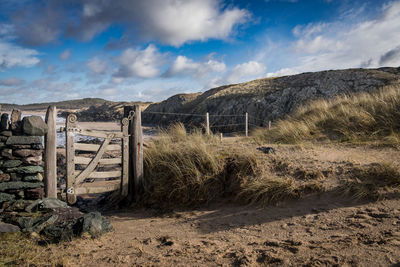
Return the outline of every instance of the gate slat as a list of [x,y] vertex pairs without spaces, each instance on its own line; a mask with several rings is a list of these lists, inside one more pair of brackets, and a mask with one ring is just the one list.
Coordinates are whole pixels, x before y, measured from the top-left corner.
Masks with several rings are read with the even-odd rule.
[[[99,164],[104,165],[121,164],[122,162],[122,158],[120,157],[116,158],[102,159],[99,160]],[[75,159],[75,164],[85,165],[89,164],[92,159],[91,158],[83,157],[76,156]]]
[[81,186],[77,188],[76,189],[76,193],[79,194],[94,194],[101,193],[118,190],[120,186],[120,182],[118,181],[111,181],[106,183],[108,183],[109,184],[105,184],[101,182],[87,184],[87,186]]
[[[75,150],[86,151],[96,152],[99,150],[100,146],[100,145],[93,144],[75,143]],[[121,151],[121,145],[117,144],[119,145],[108,145],[106,150],[109,151],[113,151],[117,150]]]
[[109,136],[109,137],[105,139],[98,151],[96,155],[91,161],[85,169],[76,177],[75,182],[79,184],[79,183],[83,182],[84,179],[88,177],[91,172],[95,169],[99,161],[103,155],[113,136]]
[[88,178],[109,178],[120,177],[121,175],[121,171],[110,171],[106,172],[93,172],[89,174]]
[[122,138],[123,136],[122,132],[114,132],[116,131],[108,132],[104,132],[96,131],[88,129],[82,129],[82,127],[78,133],[78,134],[86,136],[88,136],[100,138],[106,138],[112,134],[114,135],[114,138]]

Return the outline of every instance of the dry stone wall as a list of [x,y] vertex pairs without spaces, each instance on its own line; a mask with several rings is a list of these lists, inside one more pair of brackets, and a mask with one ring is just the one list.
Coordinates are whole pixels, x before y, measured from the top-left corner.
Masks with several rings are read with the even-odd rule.
[[47,126],[40,116],[31,116],[21,119],[21,112],[18,110],[13,110],[11,114],[5,113],[1,113],[0,120],[0,209],[5,210],[22,210],[34,200],[41,199],[44,197],[43,171],[43,136],[47,131]]

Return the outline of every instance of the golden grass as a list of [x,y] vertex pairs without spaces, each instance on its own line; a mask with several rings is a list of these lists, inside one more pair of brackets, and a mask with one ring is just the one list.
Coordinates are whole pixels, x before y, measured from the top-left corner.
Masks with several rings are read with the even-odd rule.
[[384,162],[382,163],[375,163],[364,166],[356,167],[352,170],[350,174],[350,178],[346,180],[340,190],[344,195],[350,196],[355,199],[358,200],[362,199],[377,200],[381,198],[381,189],[388,187],[398,187],[400,184],[400,172],[398,168],[390,163]]
[[241,146],[227,146],[221,143],[217,136],[205,135],[198,129],[188,133],[182,124],[176,124],[161,133],[159,137],[150,142],[144,152],[144,162],[145,192],[143,200],[145,204],[156,205],[165,208],[170,208],[178,206],[185,207],[191,207],[209,203],[221,198],[231,198],[246,203],[268,204],[294,198],[300,193],[294,191],[298,187],[290,179],[277,177],[271,173],[266,163],[259,159],[257,150]]
[[46,245],[38,245],[37,240],[25,234],[21,233],[0,233],[0,266],[69,266],[68,259],[54,255],[52,254],[52,250]]
[[266,142],[294,144],[306,141],[324,141],[347,142],[358,143],[373,142],[386,145],[397,146],[400,144],[400,86],[387,86],[373,93],[360,93],[349,96],[340,96],[327,100],[317,100],[299,108],[284,119],[277,121],[270,131],[263,129],[258,129],[252,132],[252,136],[259,142]]

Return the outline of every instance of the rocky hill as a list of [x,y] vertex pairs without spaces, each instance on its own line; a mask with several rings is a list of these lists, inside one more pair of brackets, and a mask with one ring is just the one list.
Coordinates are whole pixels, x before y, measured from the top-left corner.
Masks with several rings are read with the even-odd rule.
[[[274,121],[288,114],[298,107],[311,100],[322,98],[329,98],[337,95],[348,94],[362,91],[371,92],[383,86],[400,83],[400,68],[358,69],[334,70],[300,74],[275,78],[265,78],[239,84],[235,84],[214,88],[200,94],[175,95],[159,103],[151,104],[143,113],[143,124],[164,125],[174,121],[181,121],[187,123],[199,125],[205,122],[204,116],[177,115],[159,114],[157,112],[170,113],[199,114],[204,115],[208,112],[212,115],[244,115],[247,111],[249,115],[249,122],[253,125],[265,126],[268,120]],[[244,117],[210,116],[210,125],[244,123]]]

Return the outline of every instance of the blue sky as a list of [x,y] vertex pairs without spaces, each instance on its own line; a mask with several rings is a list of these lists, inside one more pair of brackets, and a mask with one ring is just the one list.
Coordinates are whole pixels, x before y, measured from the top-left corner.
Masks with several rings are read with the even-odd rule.
[[87,97],[98,97],[118,101],[159,101],[178,93],[186,93],[203,91],[220,85],[243,82],[258,78],[280,76],[319,70],[366,67],[400,66],[400,1],[302,0],[258,0],[250,1],[220,0],[120,0],[108,1],[72,0],[64,1],[0,0],[0,102],[23,104],[37,102],[57,101]]

